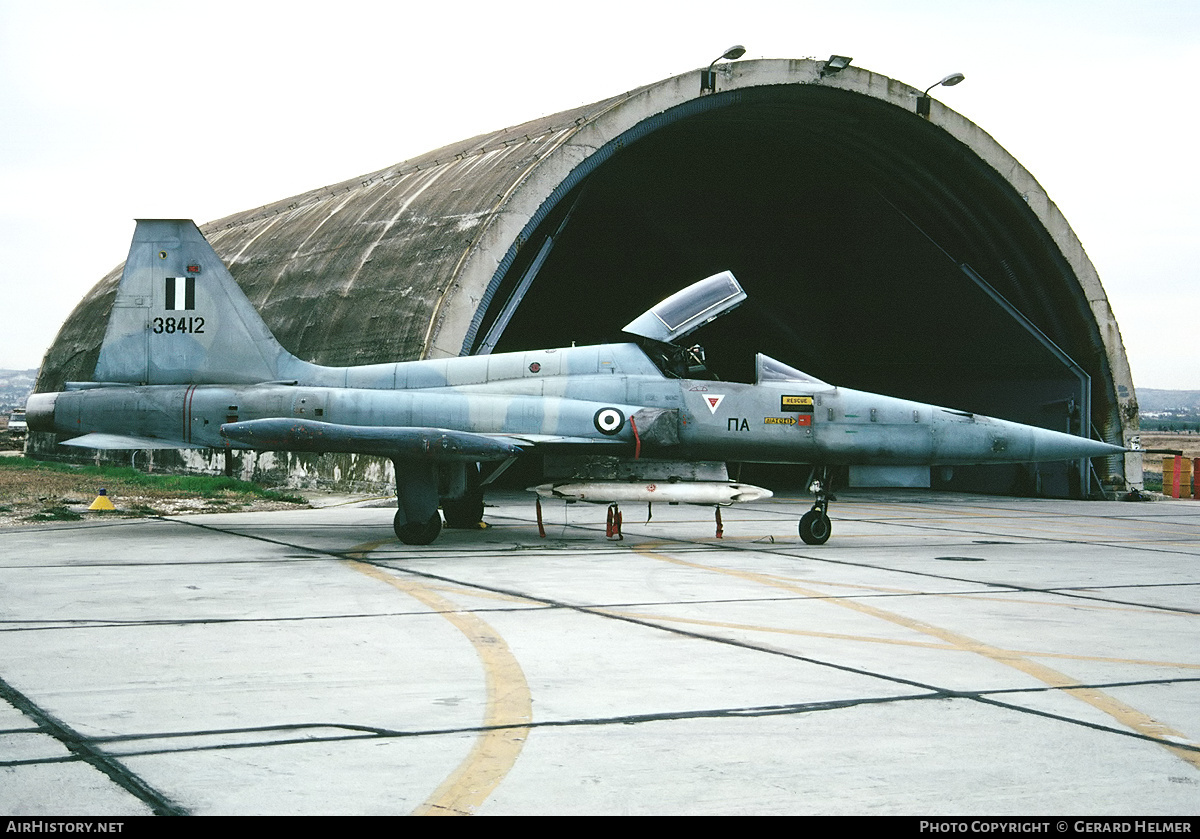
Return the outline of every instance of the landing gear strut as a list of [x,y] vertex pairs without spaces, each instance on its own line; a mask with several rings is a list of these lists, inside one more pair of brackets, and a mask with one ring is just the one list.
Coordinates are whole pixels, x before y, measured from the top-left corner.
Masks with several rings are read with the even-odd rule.
[[397,484],[397,511],[394,521],[394,530],[399,540],[407,545],[428,545],[435,541],[443,528],[442,516],[438,513],[439,499],[444,513],[446,527],[476,529],[483,527],[484,500],[478,465],[474,463],[442,463],[394,458],[393,462]]
[[467,464],[464,469],[465,489],[458,499],[444,498],[441,503],[446,527],[464,529],[481,529],[484,510],[484,499],[478,466],[474,464]]
[[799,534],[804,543],[811,545],[820,545],[825,543],[831,535],[831,523],[827,513],[828,503],[831,498],[828,494],[829,480],[829,469],[821,468],[818,472],[814,469],[814,477],[809,486],[815,497],[812,509],[802,516],[799,522]]
[[428,545],[435,541],[442,529],[442,520],[438,510],[438,477],[432,462],[406,461],[398,458],[393,460],[397,482],[397,512],[394,519],[394,530],[398,539],[407,545]]

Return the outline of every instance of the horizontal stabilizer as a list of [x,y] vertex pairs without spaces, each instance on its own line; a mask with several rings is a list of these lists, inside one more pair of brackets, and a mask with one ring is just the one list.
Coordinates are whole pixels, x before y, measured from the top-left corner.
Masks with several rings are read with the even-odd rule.
[[275,418],[243,421],[221,425],[221,434],[227,439],[252,449],[265,451],[340,452],[378,455],[392,458],[474,462],[506,459],[521,452],[519,445],[485,435],[435,428],[352,426],[308,420]]
[[62,445],[105,450],[185,449],[197,448],[196,444],[155,438],[99,433],[91,433],[70,440],[62,441]]
[[613,438],[603,438],[581,437],[547,434],[510,433],[506,432],[487,435],[489,439],[511,442],[519,446],[587,445],[592,446],[617,445],[626,445],[626,441]]

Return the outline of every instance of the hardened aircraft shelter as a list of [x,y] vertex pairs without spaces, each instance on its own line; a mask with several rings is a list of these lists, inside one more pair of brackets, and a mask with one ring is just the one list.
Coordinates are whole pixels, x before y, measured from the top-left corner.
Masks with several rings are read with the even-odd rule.
[[[756,352],[763,352],[829,382],[1001,417],[1123,444],[1136,432],[1137,401],[1117,324],[1095,269],[1068,223],[1031,174],[978,126],[908,85],[852,65],[837,71],[829,61],[802,59],[718,63],[713,90],[702,90],[702,71],[686,73],[595,103],[454,144],[395,166],[206,224],[202,229],[283,345],[300,357],[330,366],[621,341],[620,327],[662,298],[699,278],[730,269],[750,294],[743,307],[697,334],[717,376],[750,381]],[[1069,495],[1141,482],[1140,458],[1128,456],[1088,467],[962,469],[934,475],[934,486]],[[67,321],[42,366],[39,391],[90,378],[121,271],[117,268],[94,288]]]

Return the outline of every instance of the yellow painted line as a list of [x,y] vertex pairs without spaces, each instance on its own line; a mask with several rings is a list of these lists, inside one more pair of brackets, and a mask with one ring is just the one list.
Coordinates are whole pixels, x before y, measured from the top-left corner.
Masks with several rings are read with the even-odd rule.
[[[350,559],[350,566],[367,576],[392,586],[424,604],[457,628],[472,644],[483,666],[486,682],[486,707],[482,725],[486,730],[479,735],[470,753],[421,806],[414,811],[413,815],[470,815],[482,804],[513,767],[527,738],[532,717],[532,701],[529,687],[521,666],[504,640],[491,626],[474,614],[466,611],[415,579],[399,578],[376,566]],[[349,556],[364,556],[384,541],[357,547]]]
[[[423,587],[429,591],[447,594],[454,594],[471,597],[480,600],[512,603],[525,606],[534,606],[547,609],[545,602],[524,597],[518,595],[472,589],[467,587],[444,584],[438,585],[428,584]],[[461,611],[461,607],[455,606],[454,611]]]
[[[1097,689],[1081,687],[1075,679],[1044,665],[1027,659],[1015,651],[1002,649],[959,633],[888,611],[857,600],[832,597],[819,591],[788,583],[781,583],[758,573],[705,566],[635,547],[636,552],[665,562],[727,575],[820,598],[822,602],[840,606],[924,634],[941,639],[957,649],[974,653],[1015,669],[1064,692],[1107,714],[1134,731],[1161,740],[1166,738],[1177,739],[1196,745],[1180,732]],[[1160,743],[1169,751],[1200,771],[1200,753],[1178,748],[1168,743]]]
[[[887,638],[872,636],[790,629],[776,627],[679,617],[673,615],[653,614],[627,610],[595,609],[599,613],[628,618],[756,632],[879,644],[954,651],[962,649],[949,643],[927,642]],[[1032,658],[1048,658],[1072,660],[1200,670],[1200,663],[1160,661],[1060,653],[1032,650],[1008,650],[1009,653]]]
[[[1143,614],[1154,612],[1169,617],[1195,618],[1194,614],[1153,606],[1106,605],[1075,599],[1062,602],[1035,601],[1017,597],[978,594],[969,592],[944,592],[933,594],[919,590],[837,582],[806,578],[791,578],[785,575],[762,574],[764,578],[787,583],[804,583],[846,589],[876,592],[895,595],[934,596],[955,599],[973,600],[1011,604],[1021,604],[1048,607],[1097,611],[1107,611]],[[1092,593],[1099,597],[1104,589],[1076,589],[1078,593]],[[1070,593],[1047,590],[1046,595],[1070,598]]]

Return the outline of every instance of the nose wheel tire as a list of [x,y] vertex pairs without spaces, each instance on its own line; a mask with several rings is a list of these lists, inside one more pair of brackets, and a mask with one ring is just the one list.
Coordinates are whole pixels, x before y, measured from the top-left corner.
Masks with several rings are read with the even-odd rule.
[[435,511],[432,517],[424,523],[410,523],[402,522],[403,511],[398,511],[394,523],[394,530],[400,541],[409,545],[428,545],[435,541],[442,528],[442,521],[440,515]]
[[829,540],[831,533],[831,521],[822,511],[814,509],[805,514],[799,521],[799,534],[804,543],[811,545],[821,545]]

